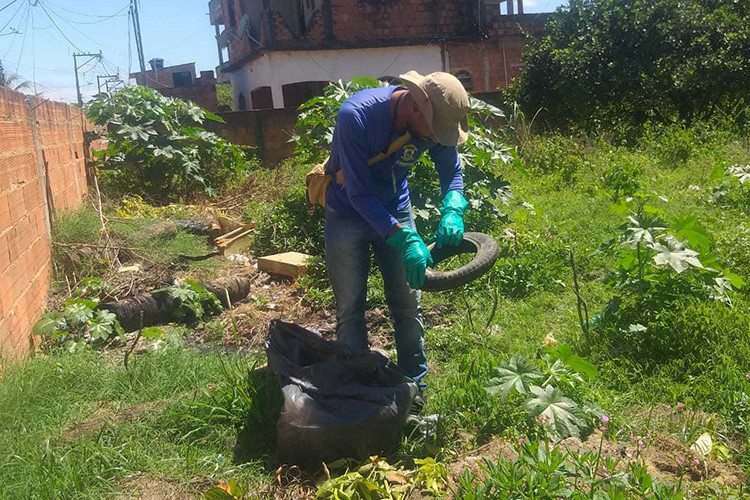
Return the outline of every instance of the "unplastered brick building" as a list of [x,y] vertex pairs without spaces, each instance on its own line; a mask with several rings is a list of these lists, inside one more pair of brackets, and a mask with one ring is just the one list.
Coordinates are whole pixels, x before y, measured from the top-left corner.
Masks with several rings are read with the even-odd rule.
[[[328,82],[364,75],[390,80],[411,69],[424,74],[436,71],[445,71],[456,75],[472,93],[494,92],[508,84],[522,70],[521,52],[524,42],[524,33],[538,33],[543,30],[548,16],[544,14],[524,14],[522,0],[212,0],[209,5],[211,23],[215,25],[221,63],[219,71],[229,74],[233,89],[235,110],[294,107],[320,92]],[[226,51],[229,59],[223,62]]]

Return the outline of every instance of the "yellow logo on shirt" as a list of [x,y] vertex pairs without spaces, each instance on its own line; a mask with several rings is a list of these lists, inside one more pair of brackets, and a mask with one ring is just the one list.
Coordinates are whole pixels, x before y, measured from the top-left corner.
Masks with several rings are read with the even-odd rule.
[[408,144],[403,147],[400,162],[404,163],[409,164],[413,163],[417,158],[416,158],[418,151],[417,147],[412,144]]

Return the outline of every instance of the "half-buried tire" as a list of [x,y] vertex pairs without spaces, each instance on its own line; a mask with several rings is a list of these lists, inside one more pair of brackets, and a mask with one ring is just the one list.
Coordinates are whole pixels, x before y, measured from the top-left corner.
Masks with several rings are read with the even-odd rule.
[[475,259],[458,269],[442,272],[427,268],[423,291],[442,291],[462,286],[480,277],[490,270],[498,258],[499,250],[498,243],[490,236],[482,233],[468,232],[464,234],[464,239],[458,247],[445,247],[438,249],[433,242],[428,246],[434,262],[434,266],[452,256],[468,253],[476,253]]

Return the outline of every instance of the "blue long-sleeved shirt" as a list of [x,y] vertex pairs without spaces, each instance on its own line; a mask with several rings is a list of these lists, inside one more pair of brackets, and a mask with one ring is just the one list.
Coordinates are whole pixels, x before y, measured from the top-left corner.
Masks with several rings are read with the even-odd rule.
[[413,138],[388,158],[369,166],[368,161],[388,148],[399,136],[393,129],[393,118],[391,114],[391,96],[399,87],[391,86],[360,91],[347,100],[340,108],[334,134],[330,157],[326,171],[332,175],[339,170],[344,171],[345,187],[333,181],[328,189],[326,203],[342,216],[361,216],[384,238],[397,223],[393,214],[408,207],[410,202],[409,189],[407,178],[413,164],[428,150],[439,176],[442,195],[452,190],[463,191],[463,178],[457,148],[438,144],[432,141],[423,141]]

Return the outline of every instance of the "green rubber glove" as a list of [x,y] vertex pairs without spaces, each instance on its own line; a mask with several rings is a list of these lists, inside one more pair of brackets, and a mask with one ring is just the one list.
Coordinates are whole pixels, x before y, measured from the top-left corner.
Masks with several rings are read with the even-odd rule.
[[437,248],[442,248],[445,246],[458,246],[463,239],[464,233],[464,227],[463,216],[468,204],[461,192],[453,190],[448,192],[443,200],[440,210],[442,218],[437,230],[436,237],[436,244]]
[[429,251],[422,239],[415,230],[409,227],[403,226],[386,239],[387,244],[398,249],[402,256],[406,272],[407,282],[412,289],[421,289],[424,285],[426,268],[433,265],[433,261]]

